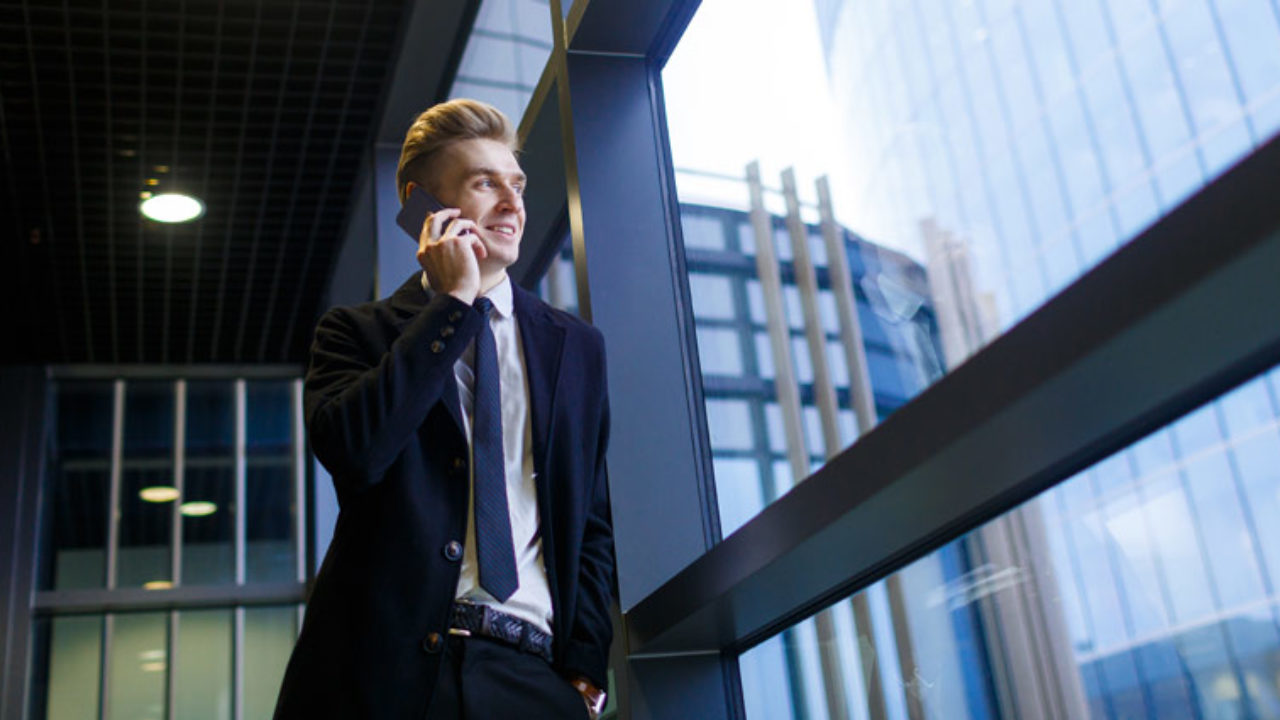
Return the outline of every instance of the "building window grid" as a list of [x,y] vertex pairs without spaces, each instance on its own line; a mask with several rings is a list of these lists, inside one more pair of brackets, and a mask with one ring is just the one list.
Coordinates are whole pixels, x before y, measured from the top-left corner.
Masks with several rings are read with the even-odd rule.
[[[175,707],[180,699],[175,681],[182,662],[179,641],[182,614],[217,606],[231,613],[230,637],[224,639],[232,646],[230,704],[215,716],[238,720],[246,717],[246,683],[252,685],[252,709],[269,712],[275,694],[272,685],[284,667],[255,667],[253,674],[246,673],[246,662],[260,664],[262,652],[246,655],[245,641],[272,635],[272,622],[263,615],[287,609],[291,616],[287,641],[289,647],[301,624],[305,586],[305,457],[301,410],[301,380],[289,377],[272,378],[288,382],[289,458],[248,458],[245,427],[246,379],[229,377],[234,395],[234,554],[236,568],[232,585],[250,588],[272,579],[249,579],[246,575],[247,534],[245,477],[248,466],[274,466],[284,462],[290,465],[288,498],[293,532],[289,534],[294,562],[291,581],[294,585],[250,610],[243,602],[223,600],[225,585],[183,586],[181,510],[184,472],[193,465],[186,463],[187,380],[179,378],[169,381],[173,400],[171,457],[157,458],[136,465],[171,471],[179,497],[172,501],[172,523],[168,538],[169,566],[174,570],[164,586],[147,592],[154,595],[135,608],[120,607],[136,595],[136,589],[117,584],[123,473],[126,390],[134,380],[111,380],[112,423],[110,460],[71,460],[71,469],[109,467],[110,485],[103,582],[97,589],[59,590],[51,571],[42,572],[49,587],[37,593],[34,620],[38,631],[32,692],[33,717],[45,717],[52,699],[66,697],[66,689],[56,695],[50,677],[58,648],[53,645],[57,624],[68,618],[99,619],[98,628],[82,639],[97,643],[95,716],[113,717],[112,695],[121,680],[113,680],[113,666],[142,659],[142,674],[163,672],[159,704],[151,703],[147,711],[157,717],[175,717]],[[141,658],[114,656],[112,644],[123,641],[116,629],[119,620],[148,617],[162,618],[163,649]],[[44,507],[42,521],[51,528],[62,508]],[[252,614],[256,632],[246,639],[246,612]],[[41,550],[44,563],[55,562],[53,547]],[[195,465],[225,465],[224,461],[197,461]],[[54,381],[54,404],[63,380]],[[52,467],[61,467],[55,455]],[[52,535],[42,533],[46,544]]]

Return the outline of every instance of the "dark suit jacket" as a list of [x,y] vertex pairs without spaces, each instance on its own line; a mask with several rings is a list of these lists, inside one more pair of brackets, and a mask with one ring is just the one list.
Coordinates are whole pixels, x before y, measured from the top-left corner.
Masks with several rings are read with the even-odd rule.
[[[461,566],[443,552],[448,542],[464,540],[468,499],[468,456],[453,366],[484,322],[479,312],[449,295],[424,293],[418,272],[386,300],[328,311],[318,324],[305,386],[305,412],[310,441],[317,456],[333,476],[340,506],[335,532],[311,594],[302,631],[286,671],[275,718],[422,719],[440,668],[439,640],[445,633]],[[553,605],[554,666],[564,674],[580,673],[604,688],[611,628],[610,607],[614,585],[612,535],[604,460],[609,424],[602,336],[596,329],[513,286],[515,313],[526,359],[541,538]]]

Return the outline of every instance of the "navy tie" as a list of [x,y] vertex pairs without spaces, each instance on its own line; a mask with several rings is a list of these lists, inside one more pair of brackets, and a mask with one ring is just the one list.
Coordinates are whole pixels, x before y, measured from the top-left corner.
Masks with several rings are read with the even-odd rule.
[[489,318],[493,305],[489,298],[481,297],[474,302],[484,319],[481,332],[475,339],[473,400],[473,456],[476,546],[480,586],[500,602],[504,602],[517,590],[518,582],[507,501],[497,349]]

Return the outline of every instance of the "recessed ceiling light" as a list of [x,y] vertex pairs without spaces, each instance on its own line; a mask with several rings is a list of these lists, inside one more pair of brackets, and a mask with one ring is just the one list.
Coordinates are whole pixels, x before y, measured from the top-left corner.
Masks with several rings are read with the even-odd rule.
[[143,672],[163,672],[166,668],[166,663],[158,661],[154,661],[152,662],[147,662],[141,663],[140,668]]
[[186,222],[200,217],[204,211],[204,204],[194,197],[188,195],[176,193],[165,193],[149,198],[140,204],[140,210],[144,216],[159,222],[172,223]]
[[206,501],[193,501],[184,503],[180,507],[180,511],[183,515],[193,517],[201,517],[210,515],[217,511],[217,506],[215,503]]
[[165,590],[173,588],[173,582],[166,580],[155,580],[144,583],[144,589],[149,590]]
[[143,500],[148,502],[157,503],[171,502],[177,499],[180,495],[176,488],[168,486],[153,486],[143,488],[139,493],[139,497]]

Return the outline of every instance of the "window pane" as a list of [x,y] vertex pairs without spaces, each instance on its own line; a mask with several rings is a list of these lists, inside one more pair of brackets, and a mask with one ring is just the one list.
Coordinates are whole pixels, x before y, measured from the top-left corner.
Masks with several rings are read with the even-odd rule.
[[864,592],[825,611],[834,620],[825,636],[818,617],[781,641],[769,641],[740,656],[743,678],[771,677],[768,690],[744,692],[748,718],[827,717],[830,683],[840,683],[850,717],[867,716],[871,702],[884,703],[892,717],[1016,718],[1048,714],[1067,717],[1271,717],[1280,707],[1280,597],[1274,584],[1280,553],[1280,401],[1273,380],[1263,375],[905,568]]
[[165,717],[165,689],[168,666],[167,653],[167,613],[114,614],[109,660],[110,669],[108,688],[109,696],[107,720],[160,720]]
[[99,703],[102,627],[102,616],[80,616],[37,620],[33,625],[35,641],[33,647],[35,653],[32,676],[31,717],[53,720],[97,720]]
[[159,587],[171,582],[171,544],[173,520],[173,504],[177,499],[174,474],[174,384],[167,381],[131,381],[126,383],[123,436],[123,453],[117,586],[122,588],[144,586]]
[[292,607],[245,608],[244,649],[244,706],[246,718],[266,718],[272,715],[285,668],[296,639],[297,629],[297,611]]
[[250,381],[246,388],[246,544],[246,575],[248,582],[289,581],[297,578],[294,521],[293,412],[292,381]]
[[173,670],[175,674],[175,716],[184,720],[230,720],[232,713],[232,621],[233,611],[228,609],[181,611],[178,616],[177,653]]
[[549,57],[553,44],[551,18],[547,3],[536,0],[482,0],[450,92],[450,98],[469,97],[489,102],[507,114],[515,123],[519,123]]
[[44,522],[44,551],[39,584],[43,590],[103,587],[105,583],[105,553],[108,529],[113,409],[113,384],[109,382],[61,382],[56,385],[55,436],[50,452],[51,491]]
[[233,582],[234,578],[234,428],[234,383],[230,381],[202,381],[187,383],[185,464],[183,503],[211,503],[213,512],[182,515],[182,583],[186,585],[220,584]]
[[[829,0],[779,8],[762,0],[704,0],[661,73],[703,375],[742,367],[740,384],[706,383],[708,399],[749,392],[758,400],[778,402],[774,379],[790,382],[768,352],[768,307],[785,319],[793,369],[805,401],[816,406],[829,385],[855,385],[857,360],[825,348],[839,338],[840,314],[859,323],[877,415],[890,413],[1013,325],[1280,130],[1280,17],[1271,5],[1237,0],[1128,1],[1115,3],[1027,2],[902,3]],[[738,332],[743,341],[717,343],[709,353],[706,331],[729,319],[753,325]],[[828,244],[820,220],[818,177],[827,178],[833,226]],[[793,204],[808,237],[793,248],[786,215]],[[745,279],[745,296],[715,288],[715,277]],[[782,195],[786,169],[795,170],[795,203]],[[751,219],[752,203],[769,218],[758,239]],[[816,306],[820,334],[803,332],[810,305]],[[803,108],[803,112],[761,112],[761,87],[768,88],[768,108]],[[773,248],[778,270],[757,262],[757,251]],[[819,287],[809,293],[806,249]],[[840,408],[851,411],[853,393],[840,392]],[[848,281],[830,271],[835,262],[848,268]],[[778,277],[759,279],[760,265]],[[765,291],[776,280],[781,298]]]

